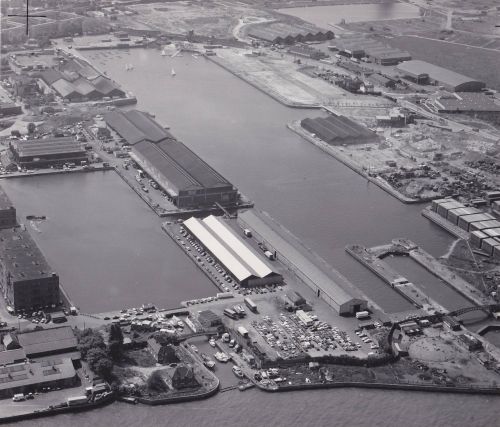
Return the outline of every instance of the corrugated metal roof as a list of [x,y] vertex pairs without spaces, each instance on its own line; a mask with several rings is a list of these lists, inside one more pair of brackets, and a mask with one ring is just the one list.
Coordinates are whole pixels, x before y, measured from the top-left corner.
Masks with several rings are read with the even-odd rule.
[[220,221],[217,217],[210,215],[202,221],[229,246],[240,258],[244,260],[247,265],[253,270],[258,277],[266,277],[272,273],[271,268],[256,255],[251,249],[244,244],[240,238],[236,236],[232,230],[227,225]]
[[184,224],[188,229],[225,267],[237,280],[241,282],[252,277],[252,273],[225,247],[221,244],[211,231],[209,231],[203,222],[196,218],[192,217],[185,221]]
[[158,173],[162,174],[177,191],[182,190],[212,188],[225,188],[232,189],[232,185],[223,177],[186,146],[146,114],[136,110],[126,112],[119,112],[115,111],[104,115],[104,119],[108,125],[124,138],[133,146],[133,152],[140,159],[141,157],[156,169]]
[[432,79],[444,84],[455,87],[469,83],[482,83],[472,78],[447,69],[421,60],[413,60],[409,61],[405,61],[397,66],[398,69],[416,76],[426,74]]

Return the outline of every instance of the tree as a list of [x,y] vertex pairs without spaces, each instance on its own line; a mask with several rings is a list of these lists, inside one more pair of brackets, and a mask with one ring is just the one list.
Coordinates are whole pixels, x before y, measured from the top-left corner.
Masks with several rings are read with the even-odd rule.
[[118,324],[111,324],[110,330],[109,333],[109,341],[118,341],[119,343],[123,343],[123,334],[121,328]]
[[87,361],[91,367],[96,364],[96,363],[102,359],[107,359],[108,357],[108,353],[104,350],[99,348],[95,348],[89,350],[86,356]]
[[160,370],[156,370],[152,372],[147,381],[147,385],[149,389],[155,391],[159,392],[163,392],[168,390],[168,387],[162,375]]
[[34,133],[36,129],[36,125],[32,122],[31,122],[29,123],[28,124],[27,129],[29,134],[33,134]]
[[94,372],[100,376],[105,379],[109,379],[112,378],[113,364],[113,362],[107,357],[105,358],[99,359],[91,368]]

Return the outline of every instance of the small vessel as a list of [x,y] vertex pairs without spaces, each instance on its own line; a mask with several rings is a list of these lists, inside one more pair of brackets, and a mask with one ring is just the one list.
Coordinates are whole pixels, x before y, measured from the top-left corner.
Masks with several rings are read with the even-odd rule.
[[209,369],[212,370],[215,368],[216,364],[213,360],[207,360],[202,363]]
[[229,357],[223,352],[218,352],[214,354],[214,356],[219,362],[223,363],[227,363],[229,359]]
[[214,361],[210,359],[210,357],[203,353],[202,352],[201,357],[205,366],[210,369],[214,369],[215,365],[215,363]]
[[210,338],[209,343],[210,346],[214,348],[216,347],[216,342],[214,338],[212,338],[214,337]]
[[172,67],[171,71],[171,75],[172,77],[176,76],[176,73],[174,69]]
[[255,386],[253,383],[249,382],[246,383],[242,384],[241,383],[238,387],[238,388],[240,391],[244,391]]
[[46,216],[31,215],[27,215],[26,218],[28,220],[45,220],[46,218]]
[[243,372],[239,366],[235,365],[232,368],[233,373],[239,378],[243,378],[244,376]]

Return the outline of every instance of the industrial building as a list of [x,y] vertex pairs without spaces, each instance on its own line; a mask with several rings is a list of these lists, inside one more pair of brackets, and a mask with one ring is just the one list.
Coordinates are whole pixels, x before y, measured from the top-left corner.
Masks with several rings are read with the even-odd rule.
[[17,341],[29,358],[42,357],[57,354],[77,352],[77,340],[72,328],[68,326],[25,332],[17,334]]
[[[72,387],[78,384],[79,380],[71,359],[66,357],[37,361],[25,360],[8,363],[2,363],[3,367],[0,370],[0,398],[7,398],[19,393],[34,393],[48,387],[53,389],[58,388]],[[16,352],[16,350],[0,351],[0,361],[7,361],[8,357],[4,357],[4,353]]]
[[31,311],[50,307],[54,307],[60,303],[59,277],[52,269],[27,231],[19,228],[0,230],[0,287],[5,300],[16,312]]
[[378,141],[378,135],[374,132],[344,116],[331,115],[326,118],[319,117],[314,119],[308,118],[302,120],[301,125],[304,129],[313,134],[330,145],[355,144],[360,144]]
[[92,100],[99,100],[106,97],[113,98],[122,98],[126,96],[125,92],[112,80],[102,75],[85,61],[79,58],[72,58],[57,56],[59,62],[56,67],[47,69],[41,72],[39,76],[39,85],[42,91],[46,93],[53,91],[62,98],[72,102],[78,102]]
[[108,126],[132,146],[131,158],[138,163],[143,170],[148,173],[173,200],[174,204],[181,208],[185,208],[214,205],[216,203],[227,206],[236,204],[238,200],[238,193],[236,188],[175,137],[162,127],[148,115],[142,112],[134,110],[126,112],[114,111],[103,115]]
[[80,164],[88,159],[87,153],[83,145],[79,143],[72,137],[64,137],[56,138],[39,139],[22,141],[21,140],[11,141],[9,147],[15,163],[22,168],[40,168],[49,167],[53,165],[68,163]]
[[435,107],[439,113],[444,113],[465,114],[480,119],[489,120],[496,123],[500,123],[500,104],[496,102],[496,99],[483,93],[465,92],[456,92],[449,96],[439,98],[434,101]]
[[0,117],[4,116],[8,116],[22,114],[23,112],[22,108],[21,106],[14,103],[0,103]]
[[404,77],[409,79],[419,84],[434,84],[442,86],[447,90],[454,92],[479,92],[487,85],[483,82],[479,81],[472,78],[421,60],[412,60],[401,63],[396,68],[402,73]]
[[[56,10],[37,11],[39,15],[44,15],[44,17],[36,17],[30,18],[29,29],[29,33],[30,37],[35,39],[44,38],[54,38],[67,36],[82,33],[82,24],[84,20],[83,16],[73,13]],[[28,38],[26,26],[26,19],[22,16],[15,17],[9,16],[7,17],[2,17],[0,26],[2,43],[6,44],[8,43],[12,44],[22,42]]]
[[409,52],[390,47],[378,41],[368,38],[364,35],[360,34],[344,34],[341,38],[337,38],[333,44],[328,48],[331,50],[338,51],[345,56],[359,59],[365,57],[380,65],[395,65],[403,61],[411,60],[411,56]]
[[364,298],[357,296],[358,292],[354,286],[343,276],[332,268],[325,269],[320,267],[297,248],[301,243],[285,238],[275,230],[276,226],[271,219],[263,216],[258,216],[251,210],[238,214],[238,223],[244,228],[251,230],[255,237],[267,247],[277,252],[280,261],[290,269],[323,300],[340,315],[353,315],[357,312],[367,310],[367,302]]
[[0,186],[0,229],[12,228],[17,226],[16,210],[9,198],[2,188]]
[[293,44],[298,42],[317,41],[322,41],[334,39],[334,33],[329,30],[322,30],[311,24],[304,23],[299,26],[278,22],[274,23],[261,25],[261,24],[251,26],[247,33],[248,36],[252,38],[274,44]]
[[217,217],[211,215],[202,220],[192,217],[183,222],[186,228],[220,264],[222,264],[229,274],[236,280],[238,284],[244,287],[253,287],[271,284],[280,283],[284,280],[281,275],[275,272],[269,264],[256,254],[254,250],[240,239],[233,230]]

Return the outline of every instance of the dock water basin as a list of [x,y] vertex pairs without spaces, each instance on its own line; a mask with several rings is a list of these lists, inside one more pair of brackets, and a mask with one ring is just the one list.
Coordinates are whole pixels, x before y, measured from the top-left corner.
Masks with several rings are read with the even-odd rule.
[[[204,297],[214,294],[216,289],[194,265],[180,252],[172,241],[165,237],[161,229],[161,220],[149,208],[121,179],[114,171],[43,176],[3,180],[2,185],[17,208],[18,219],[26,225],[49,262],[58,273],[66,291],[84,313],[103,312],[153,302],[161,307],[176,308],[181,300]],[[48,218],[33,229],[24,217],[33,213],[44,215]]]

